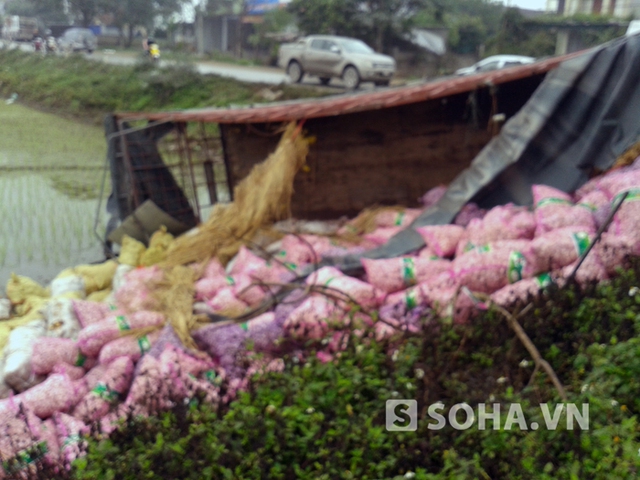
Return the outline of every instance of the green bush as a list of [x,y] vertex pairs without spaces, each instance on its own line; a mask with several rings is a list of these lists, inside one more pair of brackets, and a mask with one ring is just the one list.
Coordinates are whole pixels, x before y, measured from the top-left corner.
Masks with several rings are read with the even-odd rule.
[[[544,372],[532,378],[533,366],[530,357],[496,311],[490,311],[466,327],[444,322],[427,322],[425,335],[398,338],[384,343],[364,342],[353,337],[338,360],[324,364],[311,355],[305,362],[293,356],[286,359],[286,371],[254,379],[248,392],[220,411],[203,404],[177,405],[173,410],[148,419],[131,419],[107,440],[91,440],[87,456],[75,462],[73,476],[78,479],[103,478],[272,478],[277,479],[310,478],[410,478],[435,480],[477,478],[539,479],[633,479],[640,474],[638,410],[640,297],[634,288],[639,283],[635,268],[608,284],[593,286],[582,292],[576,289],[552,290],[533,302],[533,306],[519,321],[563,381],[571,404],[589,404],[589,430],[568,430],[563,416],[558,430],[479,430],[477,422],[466,431],[447,426],[441,430],[431,430],[426,408],[440,400],[448,407],[456,403],[501,403],[501,426],[506,424],[509,403],[520,402],[528,426],[533,421],[545,425],[539,404],[548,402],[551,409],[560,399]],[[394,398],[417,399],[421,416],[417,432],[388,432],[385,427],[385,401]]]
[[[68,116],[89,118],[100,124],[104,114],[116,111],[142,111],[175,110],[208,107],[224,107],[234,104],[260,103],[266,101],[259,93],[266,85],[246,83],[214,75],[199,75],[193,64],[179,61],[173,66],[160,68],[147,61],[141,61],[132,66],[113,65],[86,59],[78,54],[67,57],[53,56],[44,57],[15,50],[5,51],[0,50],[0,95],[7,96],[17,92],[21,101]],[[313,88],[283,85],[278,87],[283,93],[282,100],[326,95]]]

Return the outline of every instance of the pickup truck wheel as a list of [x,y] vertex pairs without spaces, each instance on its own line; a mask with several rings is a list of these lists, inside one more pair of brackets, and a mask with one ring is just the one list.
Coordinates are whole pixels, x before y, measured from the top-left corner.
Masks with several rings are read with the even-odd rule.
[[330,82],[331,78],[329,77],[320,77],[320,81],[322,85],[328,85]]
[[293,83],[297,83],[301,82],[304,74],[300,64],[295,61],[289,63],[287,70],[287,74]]
[[342,77],[344,82],[347,89],[352,90],[357,89],[361,81],[359,73],[357,69],[353,66],[349,66],[344,69]]

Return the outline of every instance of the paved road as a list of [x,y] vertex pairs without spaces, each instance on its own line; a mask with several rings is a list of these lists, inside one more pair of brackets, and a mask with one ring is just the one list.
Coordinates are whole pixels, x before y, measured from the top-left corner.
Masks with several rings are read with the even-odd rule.
[[[284,71],[278,68],[270,67],[264,67],[244,66],[211,61],[198,61],[194,63],[200,74],[214,74],[246,82],[276,85],[290,82]],[[121,65],[132,65],[139,61],[139,55],[131,52],[116,52],[112,50],[99,50],[90,55],[85,54],[86,58],[107,63]],[[345,90],[341,79],[332,79],[330,85],[322,87],[340,94]],[[310,86],[321,87],[319,78],[306,76],[301,84]],[[33,46],[27,42],[11,45],[12,48],[19,48],[25,51],[33,51]],[[360,89],[369,90],[376,88],[371,84],[363,84]],[[172,60],[161,60],[160,66],[166,66],[172,64]],[[395,84],[403,84],[396,80]]]
[[[214,74],[235,79],[241,81],[253,83],[260,83],[274,85],[286,84],[291,83],[288,77],[282,69],[272,67],[250,66],[244,66],[212,61],[198,61],[194,63],[199,73],[204,74]],[[118,52],[113,53],[102,51],[88,56],[96,60],[101,60],[108,63],[119,64],[134,64],[139,60],[139,56],[135,54]],[[344,85],[341,79],[332,79],[331,83],[324,88],[340,92],[344,91]],[[318,78],[306,76],[301,84],[317,87],[322,85]],[[169,60],[160,60],[160,66],[165,66],[169,65],[173,62]],[[362,89],[373,89],[373,84],[363,84]]]

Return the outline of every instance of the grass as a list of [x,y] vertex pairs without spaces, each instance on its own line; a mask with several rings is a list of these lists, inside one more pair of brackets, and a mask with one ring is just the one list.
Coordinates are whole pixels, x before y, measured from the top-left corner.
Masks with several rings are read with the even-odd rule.
[[100,260],[101,249],[93,234],[93,225],[106,151],[103,131],[95,126],[64,119],[51,114],[38,112],[16,103],[9,105],[0,101],[0,219],[0,286],[5,284],[11,272],[30,276],[46,282],[63,269],[78,263]]
[[[17,92],[21,101],[66,116],[88,119],[97,124],[101,122],[104,114],[115,111],[152,111],[224,106],[265,102],[259,92],[264,89],[266,85],[245,83],[213,75],[199,75],[191,63],[182,62],[170,67],[160,69],[144,62],[131,66],[112,65],[88,60],[78,55],[67,57],[51,56],[43,57],[15,50],[0,52],[0,95],[8,96]],[[283,91],[282,100],[321,96],[326,93],[307,87],[283,85],[276,87]]]

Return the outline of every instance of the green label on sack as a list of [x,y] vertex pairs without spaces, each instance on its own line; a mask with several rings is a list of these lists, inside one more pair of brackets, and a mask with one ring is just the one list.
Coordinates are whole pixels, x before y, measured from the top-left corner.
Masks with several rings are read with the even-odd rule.
[[87,357],[81,353],[79,353],[79,354],[74,365],[80,367],[84,366]]
[[412,289],[406,293],[405,298],[406,305],[408,309],[412,309],[416,307],[417,305],[416,292],[415,288],[413,289]]
[[245,323],[241,323],[240,326],[244,331],[248,331],[248,322],[243,322]]
[[130,330],[130,326],[127,321],[125,317],[125,316],[120,315],[115,317],[118,328],[120,331]]
[[285,262],[284,265],[284,266],[293,271],[295,271],[297,269],[297,265],[294,263],[289,262]]
[[595,205],[584,203],[580,203],[576,205],[587,209],[592,212],[593,212],[597,211],[597,207]]
[[63,448],[69,445],[74,445],[79,443],[81,439],[80,435],[78,434],[74,434],[69,436],[64,440],[64,441],[62,445]]
[[138,338],[138,343],[140,350],[141,354],[143,355],[151,349],[151,344],[149,339],[147,335],[143,335],[145,336]]
[[216,376],[217,378],[216,372],[213,370],[209,370],[204,373],[204,375],[205,379],[211,383],[214,383],[216,380]]
[[469,242],[467,242],[467,243],[463,249],[463,253],[465,253],[474,250],[476,247],[473,243]]
[[109,310],[112,311],[118,310],[117,309],[116,305],[110,304],[109,306]]
[[627,192],[627,196],[624,201],[639,201],[640,199],[640,189],[631,189],[625,192],[622,192],[615,196],[612,203],[614,204],[618,202],[621,197]]
[[336,279],[334,278],[336,277],[330,277],[324,284],[324,286],[329,286],[330,282],[331,282]]
[[99,397],[109,402],[112,402],[118,399],[119,393],[115,391],[111,390],[103,383],[100,383],[91,391]]
[[276,256],[282,257],[286,257],[287,256],[287,252],[284,250],[279,251],[276,255]]
[[403,258],[402,264],[402,275],[404,283],[407,287],[413,285],[417,283],[416,276],[414,259],[410,258]]
[[48,451],[47,442],[40,442],[36,445],[19,452],[13,457],[13,460],[5,461],[2,463],[4,470],[8,473],[19,470],[41,459]]
[[402,211],[400,212],[399,212],[396,218],[395,223],[396,226],[401,226],[406,212]]
[[526,259],[522,253],[518,251],[512,251],[509,257],[507,273],[508,281],[511,283],[515,283],[523,278],[523,271],[526,266]]
[[536,208],[540,208],[545,206],[554,204],[556,205],[560,204],[561,205],[571,205],[573,204],[569,201],[564,199],[554,198],[545,198],[538,202]]
[[479,253],[487,253],[491,251],[491,249],[490,245],[484,244],[486,245],[482,245],[475,247],[475,250]]
[[588,248],[590,244],[589,235],[584,232],[571,233],[573,243],[574,241],[574,246],[578,255],[578,256],[582,256]]
[[549,273],[544,273],[535,277],[536,281],[538,284],[540,288],[544,288],[550,285],[551,285],[552,281],[551,277]]
[[235,285],[235,280],[230,276],[226,276],[225,278],[228,285],[232,286]]

